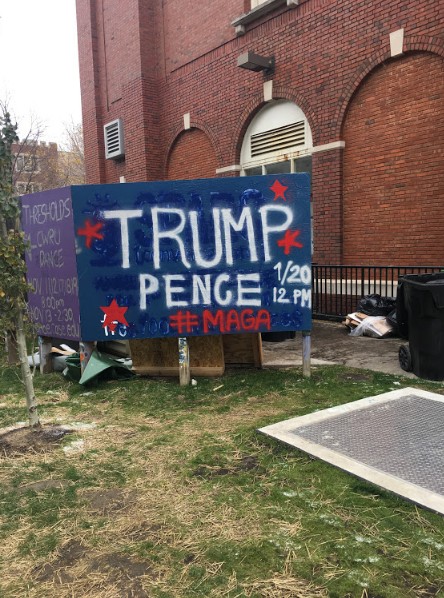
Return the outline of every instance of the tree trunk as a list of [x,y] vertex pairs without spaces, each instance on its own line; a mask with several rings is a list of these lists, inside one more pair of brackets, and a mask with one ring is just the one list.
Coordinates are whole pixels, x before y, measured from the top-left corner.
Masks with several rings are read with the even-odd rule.
[[26,315],[21,307],[17,312],[16,319],[16,330],[17,346],[23,381],[25,389],[27,408],[30,427],[34,430],[40,429],[41,425],[39,420],[34,392],[33,381],[28,359],[26,343],[26,337],[24,329],[24,319]]
[[[16,128],[11,124],[9,115],[3,106],[3,115],[0,119],[2,129],[0,133],[1,146],[0,167],[0,239],[7,246],[10,242],[7,226],[8,211],[4,210],[3,202],[8,202],[11,198],[11,194],[15,191],[11,188],[12,178],[11,145],[17,139]],[[15,332],[18,354],[21,367],[22,379],[25,389],[28,417],[31,429],[36,430],[41,427],[37,410],[32,376],[28,360],[24,322],[28,319],[27,309],[17,306],[12,313],[16,328]],[[16,212],[15,231],[20,232],[20,212],[14,202],[10,207],[14,208],[10,214]],[[21,278],[22,274],[18,271],[16,276]],[[3,295],[8,294],[7,288]]]
[[0,214],[0,237],[2,240],[7,242],[8,236],[7,230],[6,223],[3,217]]

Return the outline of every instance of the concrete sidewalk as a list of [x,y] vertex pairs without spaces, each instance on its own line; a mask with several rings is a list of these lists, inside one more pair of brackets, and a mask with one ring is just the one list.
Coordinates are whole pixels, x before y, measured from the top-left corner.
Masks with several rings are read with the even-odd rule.
[[[313,320],[311,347],[312,365],[333,364],[338,364],[398,375],[407,378],[417,378],[414,374],[403,371],[399,365],[398,354],[399,346],[408,342],[404,339],[397,337],[382,339],[375,339],[368,337],[349,337],[349,330],[343,324]],[[288,367],[302,365],[302,338],[301,333],[297,333],[296,339],[277,343],[263,342],[264,367]]]

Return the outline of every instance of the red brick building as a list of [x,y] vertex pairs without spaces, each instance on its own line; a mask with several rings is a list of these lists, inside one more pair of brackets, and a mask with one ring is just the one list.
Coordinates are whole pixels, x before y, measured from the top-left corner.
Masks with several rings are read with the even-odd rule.
[[[438,265],[444,263],[444,0],[392,0],[367,2],[352,0],[237,0],[194,2],[183,0],[77,0],[77,9],[87,182],[92,183],[151,180],[195,178],[312,170],[314,261],[321,263]],[[106,159],[103,126],[118,119],[123,128],[124,157]],[[275,56],[275,72],[267,76],[237,67],[238,56],[250,51],[265,57]]]
[[20,195],[30,193],[34,193],[53,188],[58,186],[57,172],[58,154],[58,147],[56,143],[40,141],[27,139],[13,144],[11,150],[13,157],[12,182],[17,191]]

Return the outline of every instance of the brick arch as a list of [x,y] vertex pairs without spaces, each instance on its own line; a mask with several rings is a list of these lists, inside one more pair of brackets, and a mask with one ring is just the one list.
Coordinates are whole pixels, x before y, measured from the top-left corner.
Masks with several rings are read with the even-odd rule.
[[[263,98],[263,93],[255,94],[244,108],[240,117],[238,120],[238,124],[234,132],[230,149],[230,153],[232,164],[239,164],[242,145],[245,134],[251,122],[256,115],[267,103]],[[317,142],[319,135],[317,120],[315,112],[312,108],[307,100],[299,93],[290,88],[281,86],[283,87],[273,87],[273,100],[286,99],[291,101],[301,108],[309,123],[311,129],[313,141],[313,146]]]
[[195,126],[196,122],[191,122],[191,128],[186,130],[182,128],[176,135],[170,145],[166,162],[166,176],[167,180],[207,178],[215,177],[220,158],[214,148],[214,143],[206,131],[200,126]]
[[[389,60],[398,60],[405,55],[400,55],[391,59],[389,40],[387,44],[376,53],[366,59],[357,69],[347,84],[343,89],[333,121],[332,139],[342,139],[344,124],[348,107],[354,95],[364,80],[375,68]],[[425,51],[434,53],[444,58],[444,41],[439,40],[425,36],[406,36],[404,40],[404,52],[407,53],[415,51]]]
[[423,43],[393,60],[387,60],[376,66],[368,76],[364,69],[360,85],[354,92],[345,112],[342,134],[345,144],[343,159],[343,264],[357,263],[407,265],[441,265],[444,261],[444,239],[441,232],[444,227],[444,165],[442,161],[444,149],[444,55],[423,50]]
[[[211,144],[212,151],[216,157],[217,164],[215,167],[215,171],[222,163],[222,156],[217,138],[210,127],[203,121],[190,119],[190,129],[184,129],[183,123],[182,123],[174,128],[167,142],[163,160],[162,162],[165,166],[165,173],[167,173],[171,155],[174,148],[179,137],[190,130],[197,129],[204,133],[209,140]],[[215,177],[215,172],[211,175]]]
[[309,123],[312,135],[313,145],[316,145],[319,141],[319,132],[317,116],[315,111],[303,95],[296,91],[290,88],[282,86],[273,87],[273,99],[286,99],[291,101],[301,108]]

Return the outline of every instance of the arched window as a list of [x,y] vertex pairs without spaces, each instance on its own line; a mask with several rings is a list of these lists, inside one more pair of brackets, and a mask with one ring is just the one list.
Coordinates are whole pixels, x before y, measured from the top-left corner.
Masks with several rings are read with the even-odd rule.
[[[241,152],[241,176],[276,175],[287,173],[308,172],[310,176],[310,195],[312,187],[312,136],[309,124],[302,110],[293,102],[285,100],[277,100],[269,103],[254,117],[247,130],[243,142]],[[311,214],[312,240],[313,238],[313,206],[312,201],[310,207]]]
[[277,174],[297,172],[312,172],[311,161],[312,139],[310,126],[302,110],[293,102],[285,100],[277,100],[269,103],[254,117],[248,128],[243,141],[241,152],[241,161],[242,175],[247,176],[266,174]]

